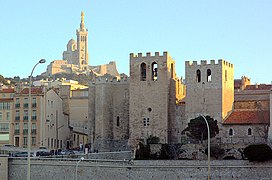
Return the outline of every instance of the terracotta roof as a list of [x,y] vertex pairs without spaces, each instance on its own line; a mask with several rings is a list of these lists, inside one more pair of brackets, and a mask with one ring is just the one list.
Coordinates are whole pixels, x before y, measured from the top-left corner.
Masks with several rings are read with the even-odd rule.
[[258,85],[250,85],[246,86],[245,90],[272,90],[272,85],[271,84],[267,85],[269,84],[260,84]]
[[0,102],[8,102],[13,101],[13,98],[0,98]]
[[[43,88],[39,87],[32,87],[31,90],[31,94],[43,94]],[[19,93],[22,94],[29,94],[29,88],[25,88]]]
[[231,114],[223,123],[224,124],[230,125],[235,124],[269,124],[270,120],[270,115],[269,111],[254,111],[247,110],[243,111],[233,111]]
[[14,93],[15,92],[14,89],[2,89],[1,91],[0,89],[0,93]]

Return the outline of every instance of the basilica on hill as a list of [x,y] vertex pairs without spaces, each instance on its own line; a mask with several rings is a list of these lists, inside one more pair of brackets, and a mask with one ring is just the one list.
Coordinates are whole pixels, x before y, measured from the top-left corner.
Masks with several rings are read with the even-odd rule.
[[118,77],[120,75],[119,74],[116,68],[116,64],[115,61],[110,61],[109,64],[105,64],[97,66],[89,66],[88,43],[88,30],[85,26],[84,17],[84,12],[81,12],[81,20],[79,29],[76,30],[76,38],[77,36],[76,42],[74,39],[70,39],[67,44],[67,49],[63,53],[63,59],[61,60],[55,60],[50,63],[47,67],[46,73],[44,75],[49,77],[54,75],[56,74],[65,73],[69,74],[73,73],[78,74],[88,74],[88,72],[91,72],[98,76],[101,76],[107,74]]

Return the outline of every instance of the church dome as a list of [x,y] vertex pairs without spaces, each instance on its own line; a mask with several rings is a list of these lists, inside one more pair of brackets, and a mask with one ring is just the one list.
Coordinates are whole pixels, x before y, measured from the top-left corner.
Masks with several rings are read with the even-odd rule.
[[67,45],[67,51],[75,51],[77,49],[77,45],[75,40],[74,39],[70,39]]

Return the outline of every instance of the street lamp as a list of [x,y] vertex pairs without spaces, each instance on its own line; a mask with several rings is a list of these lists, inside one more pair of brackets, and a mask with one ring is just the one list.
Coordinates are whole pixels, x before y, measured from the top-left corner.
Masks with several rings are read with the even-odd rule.
[[199,114],[202,118],[203,116],[203,120],[204,119],[207,126],[208,136],[208,180],[210,180],[210,131],[208,122],[206,118],[206,117],[201,114]]
[[40,59],[38,63],[36,63],[31,72],[31,74],[29,78],[29,92],[28,96],[29,94],[28,100],[29,104],[28,102],[28,149],[27,166],[27,180],[30,180],[30,150],[31,144],[30,146],[31,140],[30,142],[31,134],[31,110],[32,106],[31,101],[32,103],[31,98],[31,91],[32,79],[32,75],[34,71],[34,70],[38,64],[41,64],[46,62],[46,60],[44,59]]
[[78,166],[81,161],[84,160],[84,157],[81,157],[79,161],[77,162],[76,166],[75,179],[76,180],[77,180],[77,176]]

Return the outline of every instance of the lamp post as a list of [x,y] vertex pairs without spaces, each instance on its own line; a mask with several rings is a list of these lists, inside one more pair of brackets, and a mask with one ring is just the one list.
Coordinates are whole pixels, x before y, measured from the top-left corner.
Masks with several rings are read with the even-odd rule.
[[38,63],[36,63],[31,72],[31,74],[29,78],[29,90],[28,103],[29,101],[28,106],[28,112],[29,110],[28,115],[28,149],[27,166],[27,180],[30,180],[30,150],[31,144],[30,146],[31,140],[30,142],[31,134],[31,112],[32,106],[31,101],[32,103],[31,98],[31,91],[32,79],[32,75],[34,71],[34,70],[38,64],[41,64],[46,62],[46,60],[44,59],[40,59]]
[[206,118],[204,118],[206,117],[201,114],[198,114],[205,120],[206,126],[207,124],[208,138],[208,180],[210,180],[210,131],[208,122]]
[[84,160],[84,157],[81,157],[79,161],[77,162],[76,166],[75,179],[76,180],[77,180],[77,176],[78,166],[81,161]]

